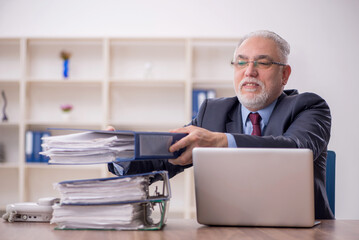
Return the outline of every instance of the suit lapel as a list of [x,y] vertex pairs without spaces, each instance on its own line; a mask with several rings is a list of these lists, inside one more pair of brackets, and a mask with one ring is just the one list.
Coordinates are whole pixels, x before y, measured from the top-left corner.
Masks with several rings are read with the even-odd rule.
[[282,133],[281,128],[278,126],[282,126],[282,124],[280,124],[283,120],[284,117],[283,116],[281,111],[277,109],[280,109],[280,107],[279,107],[283,99],[286,95],[287,94],[282,93],[277,102],[270,117],[267,125],[262,135],[265,136],[271,135],[275,136],[283,134]]
[[242,120],[241,113],[240,108],[241,110],[241,104],[238,103],[228,114],[228,121],[226,124],[226,132],[229,133],[243,133],[242,126]]

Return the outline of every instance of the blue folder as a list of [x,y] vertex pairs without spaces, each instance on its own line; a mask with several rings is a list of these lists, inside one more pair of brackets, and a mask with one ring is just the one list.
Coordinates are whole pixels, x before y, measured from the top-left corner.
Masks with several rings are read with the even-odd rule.
[[58,128],[48,128],[48,130],[64,130],[68,131],[70,130],[84,132],[91,132],[96,133],[107,134],[113,136],[132,136],[134,141],[134,150],[130,157],[116,158],[116,162],[121,162],[137,160],[162,159],[171,159],[179,157],[185,149],[180,150],[175,152],[169,152],[169,147],[176,142],[187,135],[187,133],[181,133],[159,132],[148,132],[126,131],[120,130],[114,131],[98,130],[80,129]]

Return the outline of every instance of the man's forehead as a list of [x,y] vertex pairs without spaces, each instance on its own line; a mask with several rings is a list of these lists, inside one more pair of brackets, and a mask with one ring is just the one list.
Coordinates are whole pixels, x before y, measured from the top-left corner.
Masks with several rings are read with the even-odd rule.
[[277,57],[278,53],[278,49],[277,45],[272,39],[261,37],[252,37],[250,38],[245,40],[237,49],[236,53],[236,57],[240,55],[252,58],[257,57],[269,56],[270,58]]

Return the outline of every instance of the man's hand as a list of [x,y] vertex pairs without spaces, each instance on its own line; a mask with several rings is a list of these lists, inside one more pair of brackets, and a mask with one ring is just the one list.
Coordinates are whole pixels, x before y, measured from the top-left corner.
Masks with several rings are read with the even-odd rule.
[[109,131],[115,131],[115,128],[112,126],[106,126],[108,127],[104,130]]
[[169,149],[170,152],[174,152],[179,150],[183,148],[187,148],[178,158],[174,159],[168,159],[169,162],[175,165],[187,165],[192,163],[192,152],[193,148],[198,147],[228,147],[227,136],[223,133],[216,132],[212,132],[202,128],[194,126],[187,126],[187,127],[175,129],[169,132],[182,133],[188,133],[188,135],[172,145]]

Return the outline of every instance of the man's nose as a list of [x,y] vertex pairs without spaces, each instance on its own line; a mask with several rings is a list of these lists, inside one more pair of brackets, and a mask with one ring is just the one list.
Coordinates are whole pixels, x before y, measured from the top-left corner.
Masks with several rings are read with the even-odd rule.
[[247,77],[257,77],[258,73],[256,67],[255,67],[253,62],[249,62],[247,68],[246,66],[245,75]]

